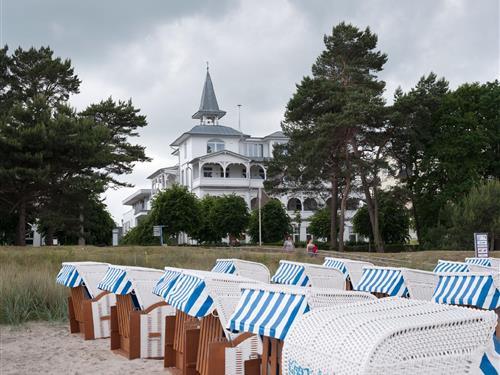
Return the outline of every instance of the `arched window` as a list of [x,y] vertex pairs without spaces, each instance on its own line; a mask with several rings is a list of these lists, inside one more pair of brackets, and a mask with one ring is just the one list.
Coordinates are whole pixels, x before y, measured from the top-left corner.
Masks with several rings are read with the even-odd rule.
[[211,153],[224,150],[225,148],[225,142],[219,139],[212,139],[207,142],[207,153]]
[[287,210],[292,211],[297,211],[295,210],[301,211],[302,209],[302,204],[300,200],[296,198],[292,198],[288,201],[287,206]]
[[311,198],[306,198],[304,201],[304,210],[309,211],[313,211],[317,210],[318,206],[318,205],[315,199]]

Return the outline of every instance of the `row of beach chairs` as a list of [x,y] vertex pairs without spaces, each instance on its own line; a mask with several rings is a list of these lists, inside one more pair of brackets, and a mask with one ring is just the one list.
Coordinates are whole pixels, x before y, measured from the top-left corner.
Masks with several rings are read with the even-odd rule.
[[452,373],[473,373],[494,374],[500,371],[500,359],[498,347],[500,304],[500,259],[467,258],[464,262],[439,261],[433,272],[393,267],[378,267],[368,262],[326,257],[323,266],[282,260],[273,277],[264,265],[237,259],[218,259],[211,272],[167,267],[163,270],[88,262],[63,263],[57,282],[70,288],[68,310],[71,333],[80,332],[85,339],[110,338],[110,349],[131,359],[140,358],[163,359],[164,368],[174,367],[187,375],[247,374],[252,375],[305,374]]

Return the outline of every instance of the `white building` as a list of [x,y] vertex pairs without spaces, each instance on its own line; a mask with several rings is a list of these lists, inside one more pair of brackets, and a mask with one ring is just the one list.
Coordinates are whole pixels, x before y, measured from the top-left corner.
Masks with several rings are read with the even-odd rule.
[[[163,189],[167,188],[176,182],[186,187],[200,198],[206,195],[220,196],[226,194],[234,194],[242,197],[251,210],[258,207],[258,191],[263,188],[263,183],[267,176],[266,163],[272,156],[275,145],[288,142],[282,131],[277,131],[263,137],[253,137],[231,127],[220,125],[219,121],[227,113],[219,109],[210,75],[207,69],[199,110],[192,117],[200,122],[195,126],[175,139],[170,145],[174,150],[172,154],[178,158],[178,166],[160,169],[148,177],[151,181],[151,190],[142,189],[125,199],[122,203],[134,207],[125,214],[123,221],[124,233],[137,224],[140,217],[150,209],[149,204],[150,197]],[[328,202],[317,196],[305,196],[300,194],[296,195],[275,197],[281,201],[292,219],[300,212],[301,222],[300,227],[295,223],[295,240],[306,240],[308,236],[308,220],[318,208],[324,207]],[[353,239],[352,225],[348,219],[344,235],[346,240]],[[346,216],[349,220],[355,211],[348,211]],[[270,198],[263,193],[262,204]]]

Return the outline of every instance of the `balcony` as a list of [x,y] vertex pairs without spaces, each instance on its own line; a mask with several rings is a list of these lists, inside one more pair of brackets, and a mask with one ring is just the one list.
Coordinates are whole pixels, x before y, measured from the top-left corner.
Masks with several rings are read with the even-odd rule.
[[205,177],[193,179],[193,188],[204,187],[221,187],[226,188],[230,187],[237,188],[263,188],[263,184],[264,180],[261,178],[247,179],[249,178],[237,178]]

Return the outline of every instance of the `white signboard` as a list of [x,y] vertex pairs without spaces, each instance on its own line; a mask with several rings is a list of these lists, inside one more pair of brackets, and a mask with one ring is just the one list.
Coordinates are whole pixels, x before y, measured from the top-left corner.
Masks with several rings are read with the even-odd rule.
[[479,258],[486,258],[489,256],[488,235],[487,233],[474,233],[475,256]]
[[155,237],[159,237],[161,236],[162,226],[153,226],[153,236]]

